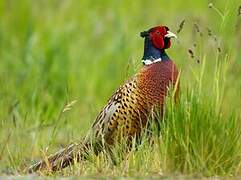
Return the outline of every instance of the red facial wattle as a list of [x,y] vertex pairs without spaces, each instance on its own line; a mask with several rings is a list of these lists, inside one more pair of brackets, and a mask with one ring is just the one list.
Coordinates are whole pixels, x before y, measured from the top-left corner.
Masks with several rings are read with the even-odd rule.
[[164,26],[160,26],[153,28],[150,33],[149,36],[154,46],[158,49],[166,49],[170,47],[171,45],[171,43],[170,38],[165,38],[165,36],[167,33],[168,28]]
[[158,34],[154,32],[155,33],[150,33],[150,38],[154,46],[159,49],[164,49],[164,39],[159,37],[161,36],[159,35]]

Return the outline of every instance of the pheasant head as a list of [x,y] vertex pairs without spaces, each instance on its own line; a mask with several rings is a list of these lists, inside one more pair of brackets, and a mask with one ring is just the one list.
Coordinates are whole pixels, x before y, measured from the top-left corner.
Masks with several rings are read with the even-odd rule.
[[164,60],[168,58],[165,57],[165,49],[170,48],[171,44],[171,38],[177,38],[177,36],[169,30],[169,28],[165,26],[157,26],[145,31],[141,32],[140,35],[141,37],[145,38],[144,49],[144,54],[142,59],[145,65],[145,61],[154,61],[158,59]]

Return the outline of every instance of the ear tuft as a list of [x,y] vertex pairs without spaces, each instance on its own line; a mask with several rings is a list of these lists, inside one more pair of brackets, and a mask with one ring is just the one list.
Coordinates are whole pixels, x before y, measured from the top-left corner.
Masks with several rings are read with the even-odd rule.
[[140,32],[140,36],[143,38],[147,37],[149,34],[149,32],[147,31],[142,31],[144,32]]

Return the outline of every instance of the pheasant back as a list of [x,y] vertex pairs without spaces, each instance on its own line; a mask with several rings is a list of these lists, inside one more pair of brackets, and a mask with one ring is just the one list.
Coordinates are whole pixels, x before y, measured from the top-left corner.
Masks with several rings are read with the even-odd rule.
[[95,139],[104,139],[106,143],[112,145],[122,137],[126,137],[130,140],[134,137],[139,137],[142,130],[147,125],[148,117],[153,110],[159,109],[161,115],[162,114],[166,96],[170,86],[175,86],[177,82],[177,87],[179,87],[177,80],[178,76],[178,71],[174,63],[170,60],[166,61],[163,61],[146,66],[144,66],[136,76],[132,79],[119,88],[109,100],[107,104],[99,114],[96,119],[92,127],[94,134]]

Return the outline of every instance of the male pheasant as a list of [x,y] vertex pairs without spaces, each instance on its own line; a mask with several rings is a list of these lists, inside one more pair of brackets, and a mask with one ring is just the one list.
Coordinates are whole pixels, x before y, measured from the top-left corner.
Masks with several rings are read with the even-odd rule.
[[129,143],[135,137],[140,137],[142,130],[147,126],[149,118],[148,117],[153,111],[153,110],[158,108],[162,114],[164,103],[164,101],[170,86],[174,86],[177,94],[179,87],[178,77],[179,73],[177,68],[173,61],[168,56],[164,51],[171,46],[171,42],[170,38],[177,36],[173,33],[165,26],[158,26],[152,28],[147,31],[141,32],[139,35],[145,39],[144,46],[144,54],[142,61],[144,65],[140,71],[133,78],[128,81],[115,92],[109,100],[106,106],[102,110],[97,117],[91,128],[90,133],[81,144],[72,144],[66,148],[49,157],[47,160],[41,161],[33,165],[29,168],[29,172],[46,169],[54,171],[59,170],[73,163],[74,159],[79,160],[84,158],[92,146],[97,154],[106,147],[110,148],[123,137],[125,137]]

